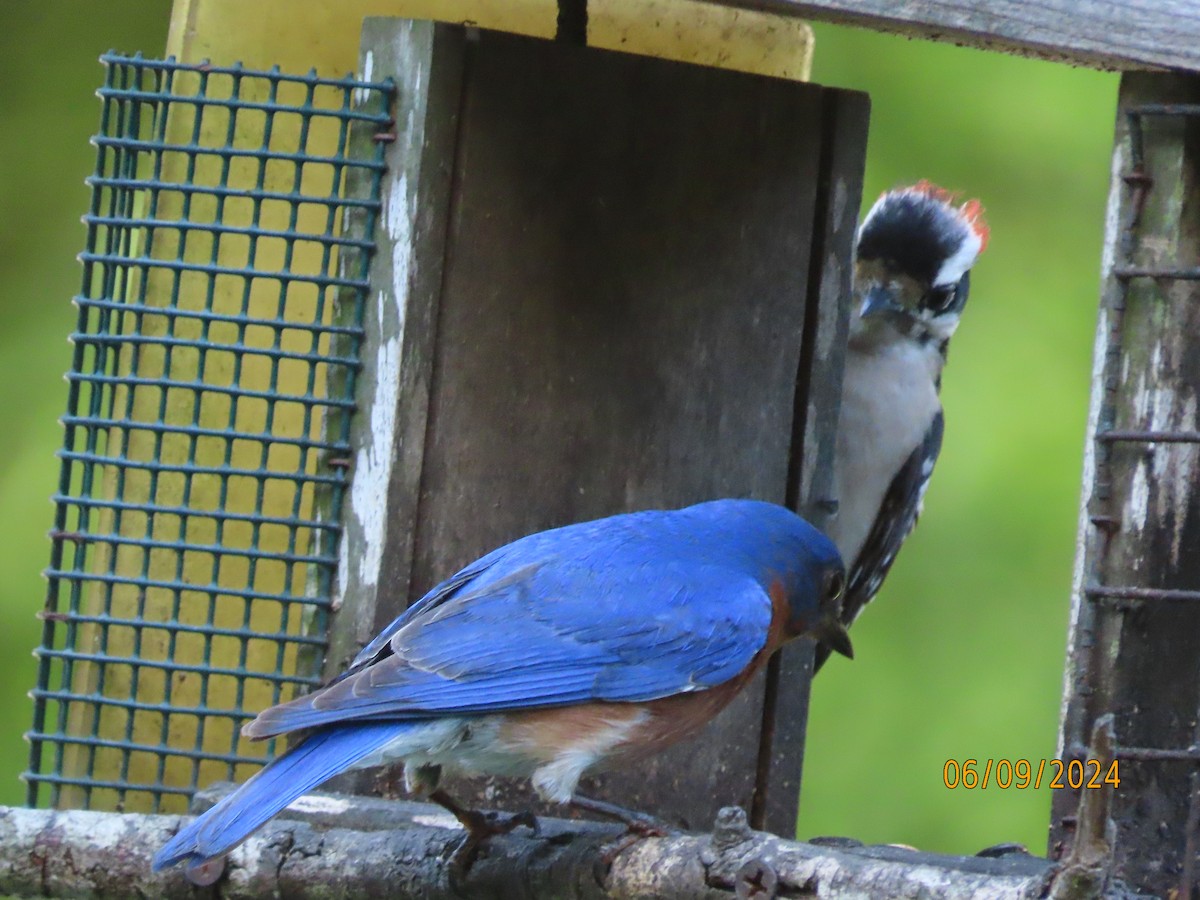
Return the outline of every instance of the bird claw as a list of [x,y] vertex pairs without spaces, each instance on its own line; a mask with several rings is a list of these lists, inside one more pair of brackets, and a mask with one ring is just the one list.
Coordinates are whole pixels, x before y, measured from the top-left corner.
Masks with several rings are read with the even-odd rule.
[[599,861],[605,870],[609,869],[618,856],[630,847],[648,837],[655,836],[666,836],[658,833],[640,833],[630,828],[617,838],[601,846],[599,850]]
[[618,856],[630,847],[642,840],[652,837],[665,837],[679,833],[678,829],[661,820],[649,815],[613,804],[579,795],[575,795],[569,802],[574,807],[612,819],[625,825],[625,831],[610,842],[601,846],[599,853],[599,864],[606,873]]
[[495,811],[487,812],[488,827],[499,829],[496,833],[508,833],[520,826],[524,826],[530,830],[533,836],[541,836],[540,822],[531,810],[524,810],[517,813],[505,815]]
[[460,883],[465,880],[477,859],[483,840],[475,837],[468,831],[449,856],[448,862],[451,881],[452,885]]
[[495,811],[465,810],[459,818],[469,834],[475,836],[481,841],[497,835],[507,834],[521,826],[527,827],[536,835],[540,834],[540,825],[532,812],[528,810],[512,814],[506,814]]
[[626,850],[645,839],[655,837],[667,837],[681,832],[662,821],[644,814],[628,811],[628,817],[620,819],[625,826],[625,831],[599,848],[599,864],[606,873],[617,858]]
[[528,810],[513,814],[503,814],[498,812],[460,809],[454,813],[466,830],[463,840],[450,856],[450,862],[454,875],[460,879],[465,878],[475,863],[484,844],[493,837],[510,833],[518,827],[525,826],[536,836],[541,834],[540,824],[532,812]]
[[637,814],[625,822],[627,833],[638,838],[657,837],[666,837],[679,832],[663,821],[650,816]]
[[628,833],[642,837],[667,837],[680,831],[662,820],[647,814],[610,803],[578,795],[575,795],[568,803],[579,809],[597,814],[624,824]]

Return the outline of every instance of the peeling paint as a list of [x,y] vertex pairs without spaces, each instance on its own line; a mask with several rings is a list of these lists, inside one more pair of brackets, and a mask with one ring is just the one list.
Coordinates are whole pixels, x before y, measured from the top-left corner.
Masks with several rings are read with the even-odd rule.
[[[1179,443],[1149,444],[1150,461],[1141,460],[1135,469],[1123,510],[1126,527],[1140,532],[1145,530],[1153,507],[1155,527],[1172,530],[1171,554],[1173,563],[1179,565],[1185,517],[1177,512],[1188,508],[1200,465],[1200,449],[1196,445]],[[1188,431],[1196,429],[1197,402],[1195,394],[1185,395],[1185,389],[1169,387],[1179,380],[1173,375],[1178,347],[1168,346],[1165,360],[1162,343],[1152,347],[1148,369],[1138,374],[1136,387],[1131,398],[1132,416],[1136,427],[1152,431]]]
[[[1178,512],[1188,508],[1200,468],[1200,447],[1184,443],[1162,443],[1147,445],[1148,457],[1137,462],[1123,506],[1123,522],[1127,531],[1143,532],[1151,521],[1151,510],[1155,529],[1172,529],[1171,558],[1174,565],[1179,565],[1186,516]],[[1177,366],[1178,346],[1157,343],[1152,347],[1147,368],[1137,373],[1130,400],[1132,427],[1153,431],[1190,431],[1196,429],[1197,401],[1195,393],[1188,395],[1185,388],[1172,387],[1178,380],[1174,372]],[[1127,353],[1122,360],[1122,371],[1127,382],[1130,358]],[[1093,475],[1085,469],[1085,477],[1089,482]]]
[[1139,462],[1134,472],[1131,482],[1123,513],[1124,524],[1126,529],[1140,531],[1144,530],[1147,521],[1149,505],[1149,484],[1147,476],[1147,466],[1144,460]]
[[[1122,514],[1124,528],[1128,531],[1144,531],[1148,517],[1150,492],[1147,466],[1144,460],[1136,466],[1123,507]],[[1137,374],[1137,385],[1133,392],[1131,402],[1134,422],[1146,422],[1151,405],[1152,392],[1147,385],[1145,371]],[[1130,356],[1123,353],[1122,362],[1123,380],[1127,380]]]
[[346,812],[352,807],[349,800],[329,796],[311,795],[304,795],[287,806],[288,810],[295,812],[309,814],[341,814]]
[[[1177,444],[1172,446],[1177,458],[1172,479],[1175,494],[1172,551],[1172,560],[1175,565],[1179,565],[1184,528],[1186,524],[1187,512],[1191,505],[1191,496],[1195,486],[1200,465],[1200,448],[1193,444]],[[1196,430],[1197,410],[1197,399],[1194,393],[1182,403],[1179,425],[1180,430]]]
[[1110,174],[1110,188],[1105,211],[1105,241],[1102,249],[1101,266],[1101,277],[1107,280],[1114,266],[1118,237],[1121,233],[1120,222],[1121,203],[1124,184],[1121,178],[1127,167],[1127,149],[1122,142],[1117,142],[1113,155]]
[[[1081,620],[1085,606],[1083,591],[1086,569],[1089,563],[1088,544],[1094,532],[1089,513],[1096,474],[1096,437],[1104,392],[1104,377],[1109,348],[1110,328],[1109,313],[1102,298],[1098,313],[1092,363],[1091,381],[1082,472],[1082,486],[1077,527],[1075,556],[1072,577],[1070,616],[1063,687],[1060,705],[1060,724],[1056,753],[1061,758],[1064,754],[1068,712],[1075,687],[1078,648],[1076,642],[1081,633]],[[1126,171],[1128,150],[1122,141],[1115,143],[1110,170],[1110,184],[1105,213],[1105,241],[1102,249],[1101,272],[1102,283],[1111,287],[1120,229],[1121,208],[1124,186],[1122,175]],[[1126,378],[1128,370],[1124,367],[1121,377]]]
[[338,541],[338,566],[335,576],[331,606],[333,612],[339,611],[343,603],[347,582],[347,576],[349,568],[349,547],[350,541],[343,539]]
[[416,815],[411,819],[415,824],[430,827],[454,830],[454,829],[463,830],[462,824],[451,815]]
[[[1132,405],[1134,421],[1145,421],[1148,415],[1150,407],[1150,393],[1147,387],[1145,373],[1138,374],[1137,387],[1133,390]],[[1128,369],[1129,356],[1124,354],[1122,364],[1124,369]]]
[[[369,82],[373,80],[374,68],[374,56],[373,51],[367,50],[364,59],[361,78],[362,81]],[[363,105],[367,103],[370,97],[369,91],[364,88],[356,88],[354,91],[354,100],[357,105]]]
[[[1080,632],[1079,621],[1083,606],[1083,585],[1087,561],[1087,544],[1093,528],[1090,521],[1089,512],[1096,473],[1095,440],[1104,392],[1103,378],[1109,343],[1109,311],[1101,304],[1098,314],[1093,354],[1093,362],[1082,471],[1082,485],[1071,591],[1070,619],[1063,690],[1060,703],[1060,724],[1056,754],[1060,759],[1064,753],[1064,742],[1069,704],[1074,692],[1075,668],[1077,657],[1076,639]],[[1107,241],[1105,250],[1106,272],[1111,268],[1111,256]],[[1110,207],[1114,201],[1110,194]],[[1116,232],[1108,231],[1110,236]]]
[[[370,406],[370,423],[366,439],[357,451],[350,493],[351,512],[359,526],[361,537],[358,547],[358,573],[360,586],[371,587],[377,583],[387,534],[386,499],[394,456],[393,437],[399,386],[400,336],[395,335],[379,343],[374,368],[374,393]],[[380,320],[386,322],[383,311],[385,296],[381,290],[376,297]]]
[[[373,384],[369,425],[355,457],[354,476],[350,488],[350,512],[358,526],[360,538],[357,544],[357,583],[362,587],[374,587],[378,582],[387,537],[386,500],[394,462],[397,456],[396,414],[399,399],[401,354],[411,270],[410,262],[412,222],[416,212],[407,174],[401,171],[392,181],[384,199],[383,224],[392,245],[392,282],[390,293],[382,291],[376,293],[375,315],[383,335],[375,354],[374,365],[367,377]],[[345,552],[350,541],[343,540],[339,549],[339,595],[351,562]]]
[[[1135,469],[1124,509],[1124,520],[1129,527],[1142,532],[1150,518],[1151,503],[1157,528],[1171,528],[1171,562],[1178,565],[1182,548],[1185,516],[1179,513],[1190,505],[1200,457],[1200,449],[1193,444],[1150,444],[1150,461],[1141,461]],[[1133,417],[1136,426],[1151,431],[1194,431],[1196,426],[1196,397],[1185,388],[1173,386],[1179,381],[1174,373],[1177,364],[1178,344],[1166,347],[1166,360],[1162,343],[1156,343],[1152,349],[1147,370],[1138,374],[1138,383],[1132,397]]]
[[1093,365],[1084,451],[1081,505],[1077,535],[1077,548],[1075,570],[1073,578],[1073,593],[1077,595],[1082,584],[1084,555],[1083,549],[1091,527],[1087,509],[1089,505],[1096,471],[1095,448],[1095,436],[1098,426],[1103,390],[1104,366],[1108,351],[1109,332],[1108,311],[1102,306],[1098,313],[1097,327],[1093,353]]
[[[398,334],[403,334],[405,305],[404,300],[407,296],[411,273],[410,268],[412,229],[412,222],[416,214],[415,197],[410,194],[407,173],[401,172],[393,181],[388,193],[385,227],[392,242],[392,266],[393,296],[397,299]],[[411,122],[409,122],[409,131],[411,134]]]
[[[1154,509],[1158,527],[1171,529],[1171,558],[1173,565],[1178,566],[1182,547],[1183,532],[1200,461],[1200,448],[1193,444],[1175,443],[1154,446],[1153,473],[1155,482]],[[1195,395],[1181,396],[1181,392],[1161,388],[1155,392],[1149,429],[1159,431],[1190,431],[1196,428],[1197,401]]]

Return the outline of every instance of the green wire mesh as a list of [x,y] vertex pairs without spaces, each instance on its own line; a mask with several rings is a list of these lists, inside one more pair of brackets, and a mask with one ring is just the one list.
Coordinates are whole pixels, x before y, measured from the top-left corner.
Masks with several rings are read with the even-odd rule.
[[27,778],[29,805],[180,811],[197,788],[214,780],[246,777],[275,749],[241,740],[238,729],[254,712],[318,682],[337,560],[338,515],[349,452],[348,431],[385,144],[392,85],[144,59],[107,54],[95,168],[75,331],[44,621]]

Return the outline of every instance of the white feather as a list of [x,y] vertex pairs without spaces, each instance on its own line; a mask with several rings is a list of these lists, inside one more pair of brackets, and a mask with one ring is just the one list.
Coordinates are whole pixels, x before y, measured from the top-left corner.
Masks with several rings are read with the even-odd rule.
[[973,266],[982,249],[982,240],[979,234],[968,228],[966,238],[955,253],[948,258],[942,265],[932,283],[936,287],[952,286],[958,283],[966,272]]

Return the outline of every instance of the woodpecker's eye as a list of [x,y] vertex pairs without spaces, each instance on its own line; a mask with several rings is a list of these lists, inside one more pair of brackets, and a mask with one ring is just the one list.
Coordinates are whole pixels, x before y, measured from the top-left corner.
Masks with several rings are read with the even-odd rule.
[[954,302],[956,295],[956,287],[932,287],[924,297],[922,305],[936,314],[940,314],[946,312]]
[[967,300],[969,289],[969,273],[965,273],[955,285],[931,287],[921,300],[922,307],[932,312],[935,316],[944,314],[950,310],[961,311]]

